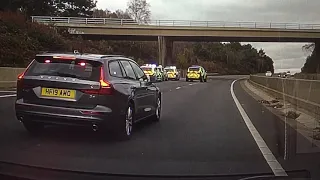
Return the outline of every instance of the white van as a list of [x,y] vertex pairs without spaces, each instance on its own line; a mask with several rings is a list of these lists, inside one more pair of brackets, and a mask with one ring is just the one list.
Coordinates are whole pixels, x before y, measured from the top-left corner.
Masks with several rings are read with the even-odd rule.
[[269,77],[273,76],[272,75],[272,72],[271,71],[267,71],[265,75]]

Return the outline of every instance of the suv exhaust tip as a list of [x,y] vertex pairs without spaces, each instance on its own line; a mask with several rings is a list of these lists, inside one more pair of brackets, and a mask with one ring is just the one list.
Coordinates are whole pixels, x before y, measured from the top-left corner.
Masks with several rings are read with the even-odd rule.
[[98,126],[95,124],[92,125],[92,129],[94,132],[98,131]]

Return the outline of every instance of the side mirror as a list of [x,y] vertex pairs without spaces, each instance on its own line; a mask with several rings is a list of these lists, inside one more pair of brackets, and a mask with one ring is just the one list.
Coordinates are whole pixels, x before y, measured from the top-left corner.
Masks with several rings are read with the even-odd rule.
[[145,81],[147,82],[151,82],[150,77],[151,76],[145,75]]
[[152,84],[150,77],[151,76],[146,76],[148,75],[144,76],[144,79],[140,82],[146,86],[148,86]]
[[146,83],[150,83],[151,82],[150,77],[151,76],[145,75],[139,79],[141,80],[139,81]]

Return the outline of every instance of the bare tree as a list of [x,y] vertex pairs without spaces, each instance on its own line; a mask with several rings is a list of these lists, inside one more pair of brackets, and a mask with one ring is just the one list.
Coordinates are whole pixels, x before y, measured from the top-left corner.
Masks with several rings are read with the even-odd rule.
[[150,4],[145,1],[147,0],[129,0],[128,5],[127,11],[128,13],[131,17],[133,19],[140,24],[147,24],[149,20],[150,22],[151,11],[149,10]]
[[92,14],[93,18],[107,18],[108,16],[108,10],[98,9],[94,9],[93,12],[93,16]]
[[131,19],[130,15],[128,13],[121,10],[117,10],[116,9],[115,14],[117,14],[117,17],[121,19]]
[[306,44],[301,48],[304,50],[308,52],[312,52],[313,51],[315,47],[315,43],[310,43],[312,44]]

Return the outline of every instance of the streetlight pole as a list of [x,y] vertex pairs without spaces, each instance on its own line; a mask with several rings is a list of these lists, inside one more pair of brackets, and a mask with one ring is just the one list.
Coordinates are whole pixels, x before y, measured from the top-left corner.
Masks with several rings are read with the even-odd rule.
[[163,67],[164,65],[162,63],[161,46],[162,42],[161,43],[161,38],[162,37],[158,36],[158,59],[159,65],[160,63]]

